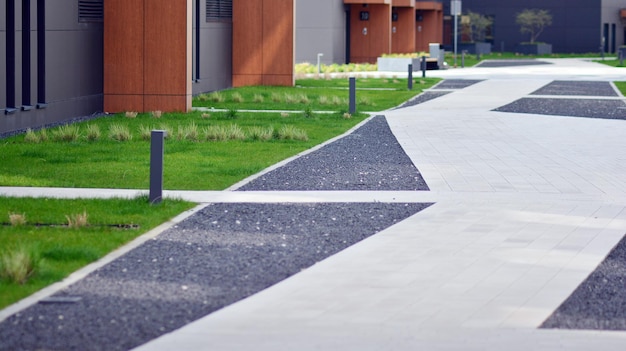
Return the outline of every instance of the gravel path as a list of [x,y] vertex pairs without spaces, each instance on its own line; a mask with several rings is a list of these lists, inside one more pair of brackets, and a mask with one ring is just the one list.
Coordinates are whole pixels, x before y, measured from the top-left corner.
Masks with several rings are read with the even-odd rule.
[[599,266],[552,315],[543,323],[542,328],[585,329],[600,330],[626,330],[626,238],[619,243]]
[[516,60],[512,59],[510,60],[486,60],[482,61],[474,67],[487,68],[510,67],[522,66],[539,65],[548,65],[552,63],[532,59],[522,60]]
[[238,189],[243,191],[252,190],[284,190],[381,190],[430,190],[421,175],[410,159],[399,144],[389,128],[384,116],[376,116],[350,134],[309,154],[300,157],[251,181]]
[[367,237],[426,208],[429,204],[405,204],[365,203],[337,204],[213,204],[152,240],[95,272],[57,295],[82,298],[77,303],[37,304],[0,323],[0,350],[128,350],[266,288]]
[[517,100],[507,105],[498,108],[493,111],[574,117],[581,117],[605,119],[626,119],[626,105],[624,100],[600,98],[596,99],[588,97],[618,97],[618,94],[610,83],[595,81],[554,81],[532,93],[531,95],[558,96],[581,96],[586,98],[540,98],[528,97]]

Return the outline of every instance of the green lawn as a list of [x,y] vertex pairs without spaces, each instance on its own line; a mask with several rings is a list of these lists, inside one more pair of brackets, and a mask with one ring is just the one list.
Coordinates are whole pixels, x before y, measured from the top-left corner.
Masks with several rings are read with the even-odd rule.
[[[14,198],[0,197],[0,309],[7,306],[53,283],[61,280],[78,269],[100,258],[115,249],[195,205],[182,201],[166,200],[157,205],[149,205],[146,197],[140,197],[130,200],[115,199],[109,200],[73,200]],[[4,258],[10,253],[24,250],[32,254],[37,262],[34,271],[25,284],[16,283],[2,274]],[[89,226],[81,228],[68,228],[66,215],[71,218],[75,215],[87,213]],[[9,214],[25,215],[26,225],[14,226],[9,224]]]
[[[269,166],[343,133],[367,117],[363,114],[345,115],[347,100],[346,79],[328,81],[324,80],[299,82],[300,87],[247,87],[224,91],[225,101],[214,106],[231,110],[224,112],[196,112],[185,114],[165,114],[160,118],[155,118],[150,114],[140,114],[133,118],[121,114],[97,119],[73,125],[74,133],[65,132],[61,135],[61,128],[53,128],[0,140],[0,186],[78,187],[147,189],[149,185],[149,133],[151,129],[165,129],[169,131],[165,146],[164,188],[180,190],[221,190]],[[416,80],[416,89],[409,91],[403,86],[407,80],[383,80],[367,79],[356,84],[362,88],[386,86],[394,90],[362,90],[357,92],[360,110],[379,111],[396,106],[436,83],[438,79]],[[245,139],[231,139],[223,141],[207,140],[209,130],[232,128],[234,125],[245,135]],[[309,96],[310,104],[270,101],[273,93]],[[292,140],[280,136],[279,131],[285,127],[295,128],[307,136],[309,140]],[[111,139],[110,135],[115,128],[125,129],[131,139],[123,141]],[[249,113],[236,111],[250,108],[265,110],[269,109],[294,110],[289,113]],[[253,137],[254,130],[270,129],[274,136],[268,141]],[[253,102],[254,95],[267,95],[263,102]],[[313,110],[337,111],[329,114],[314,114]],[[236,92],[244,101],[234,102],[232,97]],[[323,104],[318,100],[321,95],[328,97]],[[96,138],[93,134],[96,127],[100,135]],[[58,140],[67,134],[69,140]],[[197,98],[193,104],[202,105]],[[74,134],[78,135],[75,139],[69,138]],[[337,98],[340,103],[332,104]]]

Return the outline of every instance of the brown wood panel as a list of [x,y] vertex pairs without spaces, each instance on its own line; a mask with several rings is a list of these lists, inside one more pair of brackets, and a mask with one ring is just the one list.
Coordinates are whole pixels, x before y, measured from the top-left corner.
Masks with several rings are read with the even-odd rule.
[[186,107],[191,105],[191,95],[150,95],[146,94],[148,95],[144,95],[144,112],[154,111],[181,112],[186,112],[191,110]]
[[116,113],[120,112],[129,111],[144,112],[144,95],[140,94],[136,95],[130,94],[119,95],[111,94],[105,94],[104,99],[105,97],[104,111],[110,113]]
[[262,78],[262,85],[269,86],[288,86],[293,85],[293,75],[291,74],[285,74],[283,75],[263,75]]
[[145,13],[145,20],[144,45],[145,49],[144,60],[144,68],[145,72],[144,79],[145,84],[144,93],[149,94],[159,94],[182,95],[191,94],[191,65],[187,62],[191,55],[191,31],[190,26],[192,22],[191,13],[192,0],[146,0]]
[[293,68],[295,63],[294,46],[295,35],[294,26],[294,0],[263,0],[263,74],[277,74],[286,75],[293,74]]
[[260,74],[262,70],[263,58],[263,49],[262,45],[263,41],[263,0],[248,1],[246,0],[233,0],[233,41],[232,66],[233,75],[252,74]]
[[[410,53],[415,51],[415,44],[416,40],[415,37],[416,33],[415,10],[410,7],[399,7],[392,10],[398,14],[398,21],[394,22],[392,20],[392,53]],[[395,28],[395,33],[393,29],[393,28]]]
[[377,58],[383,54],[391,53],[391,6],[387,5],[370,5],[371,10],[370,15],[371,28],[368,33],[370,44],[370,49],[368,54],[370,58],[369,62],[376,62]]
[[142,43],[143,33],[143,0],[106,0],[104,4],[104,94],[140,94],[143,90],[143,63],[143,47]]
[[249,74],[233,75],[232,79],[232,83],[234,87],[249,86],[254,86],[263,85],[263,75],[259,73],[260,74]]
[[421,1],[415,3],[415,7],[416,9],[427,10],[441,10],[444,8],[443,7],[442,3],[434,2],[427,2],[429,1],[421,2]]
[[391,0],[344,0],[344,4],[391,4]]
[[415,6],[415,0],[392,0],[392,6],[395,7],[410,7],[414,8]]
[[364,34],[364,30],[367,29],[369,35],[370,26],[370,22],[360,20],[360,11],[369,11],[369,7],[366,8],[361,5],[351,5],[350,10],[350,62],[360,63],[361,62],[366,62],[369,50],[369,42],[367,34]]

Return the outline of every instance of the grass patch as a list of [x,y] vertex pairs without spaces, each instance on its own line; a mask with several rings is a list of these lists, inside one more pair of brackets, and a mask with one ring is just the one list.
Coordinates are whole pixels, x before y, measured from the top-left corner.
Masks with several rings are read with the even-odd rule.
[[621,93],[622,95],[626,96],[626,81],[616,81],[614,83],[617,88]]
[[594,62],[600,63],[608,66],[617,67],[625,67],[625,65],[624,64],[620,64],[620,60],[619,59],[609,58],[608,59],[602,60],[594,60]]
[[[102,257],[113,250],[182,212],[194,206],[190,203],[166,199],[158,205],[150,205],[146,196],[133,199],[87,200],[40,199],[1,197],[0,202],[0,213],[25,213],[29,219],[29,224],[16,227],[3,224],[0,228],[0,309],[5,307],[53,283],[63,279],[76,270]],[[77,227],[71,229],[67,227],[67,213],[78,214],[73,220],[84,217],[88,212],[90,225]],[[122,228],[116,224],[134,224],[131,230]]]

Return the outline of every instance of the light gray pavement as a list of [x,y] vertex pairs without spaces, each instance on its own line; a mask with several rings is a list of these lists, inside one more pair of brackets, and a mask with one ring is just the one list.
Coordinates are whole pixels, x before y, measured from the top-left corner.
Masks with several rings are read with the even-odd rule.
[[[392,350],[624,350],[626,332],[610,332],[537,329],[540,325],[575,289],[626,234],[626,121],[516,114],[490,111],[527,95],[553,80],[626,80],[625,71],[576,60],[558,60],[553,65],[505,68],[448,70],[428,73],[446,78],[488,79],[417,106],[386,112],[390,127],[431,188],[430,192],[173,192],[166,194],[200,202],[341,201],[395,201],[432,202],[436,204],[406,220],[335,255],[270,288],[138,348],[142,351],[185,350]],[[47,193],[40,190],[0,188],[0,194],[30,195]],[[52,189],[49,194],[63,197],[77,195],[77,190]],[[120,191],[126,197],[137,191]],[[103,189],[101,195],[113,193]]]

